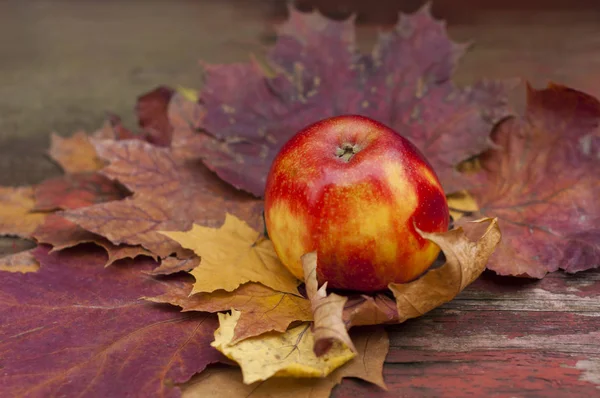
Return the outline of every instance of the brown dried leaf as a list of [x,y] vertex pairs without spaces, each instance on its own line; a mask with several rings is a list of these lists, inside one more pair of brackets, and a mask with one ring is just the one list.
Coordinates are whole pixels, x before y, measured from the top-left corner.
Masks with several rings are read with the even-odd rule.
[[480,159],[482,172],[478,177],[479,186],[471,191],[481,209],[481,214],[497,217],[503,233],[503,240],[487,266],[499,274],[541,278],[548,272],[564,269],[568,272],[576,272],[600,266],[600,129],[600,102],[595,98],[567,87],[552,84],[547,88],[539,91],[528,86],[526,111],[523,117],[505,121],[495,130],[493,138],[498,148],[483,154]]
[[144,256],[154,258],[152,259],[157,260],[157,257],[152,253],[140,246],[122,245],[115,245],[111,243],[105,239],[94,242],[106,250],[108,255],[108,259],[105,265],[105,267],[109,266],[113,264],[118,261],[126,259],[133,259],[139,256]]
[[101,171],[104,175],[119,181],[135,194],[131,197],[117,202],[111,202],[65,212],[64,216],[85,229],[105,237],[115,244],[140,245],[163,258],[173,253],[183,254],[179,244],[163,235],[157,231],[187,230],[195,223],[203,225],[214,226],[221,224],[225,218],[225,212],[233,213],[255,226],[262,224],[262,202],[229,187],[198,162],[184,162],[176,159],[170,149],[157,147],[139,140],[119,141],[93,141],[100,156],[110,161],[110,165]]
[[284,332],[292,322],[313,320],[309,301],[301,297],[276,291],[257,283],[246,283],[231,293],[221,290],[211,293],[203,293],[191,294],[192,288],[192,282],[184,285],[170,286],[168,292],[159,296],[145,299],[159,303],[167,303],[179,306],[184,311],[205,311],[209,312],[228,311],[232,309],[239,310],[241,314],[234,331],[233,343],[271,331]]
[[475,241],[470,239],[471,231],[465,232],[462,227],[443,233],[429,233],[418,230],[423,237],[430,240],[440,246],[446,258],[446,263],[439,268],[431,270],[415,281],[404,284],[390,284],[389,288],[395,296],[399,315],[399,322],[418,317],[435,308],[451,300],[476,279],[485,269],[486,263],[501,239],[501,233],[496,219],[481,219],[464,226],[466,228],[477,228],[477,224],[482,225],[489,224],[482,235]]
[[25,251],[9,255],[0,258],[0,271],[25,273],[32,272],[37,272],[40,266],[38,262],[33,255],[31,250]]
[[18,236],[24,238],[30,238],[32,234],[38,226],[44,222],[46,214],[37,212],[33,212],[34,206],[34,192],[33,187],[0,187],[0,235],[5,235]]
[[198,133],[200,126],[205,115],[205,109],[199,105],[198,101],[192,101],[183,94],[177,92],[172,98],[169,104],[168,113],[170,123],[173,129],[172,150],[176,157],[180,159],[194,159],[201,156],[203,148],[203,142],[208,138]]
[[356,377],[385,388],[382,372],[385,358],[389,348],[389,340],[383,327],[357,328],[350,333],[357,349],[357,356],[349,362],[325,378],[298,379],[294,378],[274,378],[248,385],[243,383],[241,371],[237,368],[227,367],[209,367],[202,373],[194,377],[187,383],[181,386],[184,398],[208,397],[215,398],[245,397],[250,398],[329,398],[332,389],[346,377]]
[[85,230],[74,223],[62,217],[55,214],[50,214],[45,220],[34,232],[32,236],[39,244],[48,244],[53,246],[51,252],[62,250],[86,243],[93,243],[105,249],[108,255],[106,266],[110,265],[119,260],[127,258],[134,258],[141,255],[151,257],[157,260],[156,256],[147,250],[140,246],[118,245],[113,244],[105,238]]
[[179,272],[184,271],[186,272],[191,270],[198,266],[200,262],[200,258],[194,255],[191,257],[181,259],[174,257],[168,257],[161,259],[161,265],[148,273],[151,275],[168,275]]
[[326,290],[327,281],[318,289],[317,274],[317,255],[315,251],[302,256],[302,262],[307,295],[310,301],[313,314],[314,321],[313,331],[315,342],[313,349],[315,354],[318,356],[324,355],[332,347],[333,343],[337,341],[348,347],[351,351],[356,352],[354,345],[348,334],[343,318],[344,307],[348,299],[347,297],[338,295],[333,293],[328,295]]
[[201,259],[200,265],[190,272],[196,280],[192,293],[211,292],[221,289],[231,292],[246,282],[258,282],[277,291],[299,295],[297,288],[300,282],[282,264],[274,250],[272,243],[243,221],[227,213],[223,225],[219,228],[202,227],[194,224],[191,230],[184,232],[160,232],[180,244],[185,248],[193,250]]
[[31,235],[39,244],[48,244],[52,246],[52,251],[56,251],[76,246],[82,243],[95,243],[104,238],[83,229],[75,224],[56,214],[50,214],[36,229]]
[[59,164],[66,173],[72,173],[93,172],[101,169],[105,164],[99,159],[93,147],[89,141],[88,135],[84,131],[79,131],[68,138],[64,138],[54,132],[51,136],[51,143],[49,151],[49,155],[55,162]]
[[385,294],[377,294],[372,296],[368,295],[350,295],[344,307],[343,314],[343,319],[347,329],[356,326],[376,325],[385,324],[391,324],[398,323],[399,319],[396,302]]

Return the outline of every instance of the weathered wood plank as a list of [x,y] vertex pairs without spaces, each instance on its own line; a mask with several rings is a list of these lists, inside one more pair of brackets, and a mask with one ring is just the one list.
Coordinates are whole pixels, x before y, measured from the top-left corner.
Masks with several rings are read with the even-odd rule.
[[531,397],[600,396],[600,272],[596,270],[574,275],[552,274],[539,281],[503,278],[487,273],[452,301],[420,318],[387,328],[390,336],[390,348],[384,372],[389,391],[383,391],[358,381],[347,380],[334,391],[335,397],[431,397],[452,396]]

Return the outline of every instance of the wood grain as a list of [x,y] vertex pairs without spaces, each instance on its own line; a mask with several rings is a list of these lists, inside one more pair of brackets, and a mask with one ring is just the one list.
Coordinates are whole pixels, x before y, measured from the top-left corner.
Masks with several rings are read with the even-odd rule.
[[334,397],[439,397],[446,396],[533,397],[598,396],[600,392],[600,272],[596,270],[573,275],[561,273],[551,274],[541,281],[534,281],[498,277],[489,271],[459,295],[456,299],[420,318],[387,328],[390,335],[390,349],[384,370],[389,391],[385,392],[353,380],[347,380],[334,390]]

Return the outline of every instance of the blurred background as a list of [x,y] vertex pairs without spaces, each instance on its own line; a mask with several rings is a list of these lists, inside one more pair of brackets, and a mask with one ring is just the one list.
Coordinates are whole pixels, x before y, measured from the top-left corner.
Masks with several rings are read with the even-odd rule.
[[[36,183],[60,171],[44,157],[51,131],[68,136],[78,130],[93,131],[101,126],[107,111],[120,115],[129,127],[135,126],[133,107],[137,96],[161,84],[199,88],[202,81],[198,60],[214,63],[244,61],[274,42],[276,26],[286,18],[288,1],[276,0],[0,0],[0,185],[22,185]],[[473,41],[474,45],[457,69],[455,80],[460,86],[481,77],[521,77],[540,87],[551,81],[567,84],[600,97],[600,1],[512,0],[433,0],[431,4],[434,15],[447,21],[450,36],[457,41]],[[316,9],[333,18],[345,18],[354,13],[357,19],[359,48],[368,52],[380,29],[389,29],[395,22],[399,12],[412,12],[422,6],[423,0],[296,0],[296,7],[306,11]],[[524,94],[522,87],[515,95],[515,101],[522,104]]]

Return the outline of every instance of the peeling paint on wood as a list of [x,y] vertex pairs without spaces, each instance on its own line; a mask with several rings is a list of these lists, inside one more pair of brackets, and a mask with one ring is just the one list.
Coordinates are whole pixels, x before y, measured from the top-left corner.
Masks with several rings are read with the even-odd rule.
[[356,380],[346,380],[333,391],[333,397],[523,397],[600,397],[600,269],[573,275],[561,273],[550,274],[542,280],[530,280],[501,277],[486,273],[452,301],[420,318],[387,327],[390,339],[390,349],[384,370],[388,392]]

